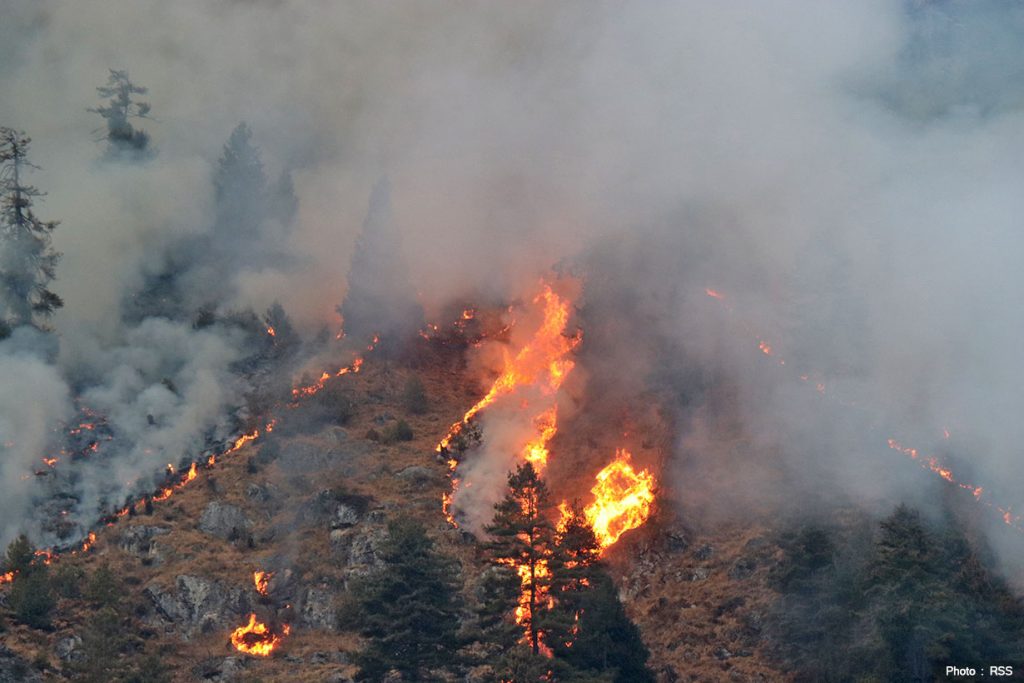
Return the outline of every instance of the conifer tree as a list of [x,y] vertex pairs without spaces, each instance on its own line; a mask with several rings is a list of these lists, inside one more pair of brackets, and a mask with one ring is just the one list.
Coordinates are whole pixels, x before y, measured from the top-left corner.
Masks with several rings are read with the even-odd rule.
[[379,337],[378,352],[386,354],[397,351],[409,336],[423,325],[423,310],[416,300],[415,293],[408,279],[408,270],[401,253],[401,239],[392,215],[390,181],[384,176],[373,188],[365,221],[352,258],[348,275],[348,288],[344,302],[338,308],[347,335],[364,343],[375,337]]
[[149,148],[149,134],[133,125],[131,119],[149,119],[150,103],[137,101],[132,96],[146,94],[149,89],[132,84],[127,71],[110,69],[107,85],[97,87],[97,93],[107,101],[104,106],[88,109],[88,111],[99,114],[105,121],[108,134],[104,137],[108,142],[107,156],[119,157],[128,153],[136,158],[145,158],[153,153]]
[[541,649],[541,624],[548,609],[548,598],[552,585],[551,566],[556,554],[555,529],[550,520],[551,504],[546,486],[530,462],[524,462],[508,478],[509,490],[504,499],[495,505],[495,517],[485,529],[492,539],[488,546],[488,553],[493,562],[513,567],[520,573],[521,589],[526,596],[520,605],[522,612],[520,623],[525,628],[532,653],[537,656]]
[[10,329],[23,325],[43,326],[41,320],[48,318],[63,305],[62,299],[48,288],[55,277],[55,270],[61,255],[51,247],[51,234],[58,223],[40,220],[32,210],[34,198],[43,195],[38,189],[24,183],[23,175],[29,168],[35,168],[27,159],[31,139],[24,134],[9,128],[0,128],[0,323]]
[[387,539],[381,549],[383,568],[354,582],[352,589],[357,607],[359,631],[370,641],[357,660],[364,677],[379,681],[389,670],[396,669],[409,681],[431,680],[425,669],[451,663],[458,644],[456,633],[459,626],[457,588],[453,563],[438,552],[423,526],[409,517],[389,522]]

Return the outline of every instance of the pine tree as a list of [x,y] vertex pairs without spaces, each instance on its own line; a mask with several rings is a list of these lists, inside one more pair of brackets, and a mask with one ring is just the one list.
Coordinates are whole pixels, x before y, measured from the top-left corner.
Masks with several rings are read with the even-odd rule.
[[458,644],[456,633],[459,626],[457,588],[453,563],[438,552],[423,526],[411,518],[402,518],[389,523],[387,540],[380,550],[383,568],[354,582],[352,589],[356,603],[360,633],[370,640],[357,659],[364,677],[379,681],[389,670],[396,669],[411,681],[430,680],[423,670],[451,663]]
[[107,85],[98,87],[97,91],[101,98],[107,99],[105,106],[87,109],[98,114],[106,121],[108,148],[107,153],[108,157],[118,157],[128,154],[138,158],[144,158],[153,154],[149,148],[149,135],[144,131],[133,126],[130,119],[134,118],[149,119],[150,103],[135,101],[132,96],[146,94],[149,89],[132,84],[127,71],[110,69]]
[[216,231],[228,234],[231,248],[237,249],[236,238],[255,236],[259,231],[264,215],[267,182],[259,149],[252,142],[252,131],[246,123],[242,122],[235,127],[225,145],[214,175],[214,180],[217,215]]
[[50,624],[50,615],[56,603],[49,576],[49,567],[44,563],[35,561],[35,550],[25,535],[21,535],[8,546],[3,567],[4,572],[15,572],[7,602],[14,612],[18,621],[34,628],[48,628]]
[[51,248],[51,234],[58,223],[41,221],[32,211],[33,199],[43,195],[38,189],[23,182],[22,174],[29,168],[36,168],[27,160],[31,138],[10,128],[0,128],[0,321],[10,329],[23,325],[43,326],[38,318],[48,318],[63,305],[62,299],[48,288],[54,279],[60,254]]
[[576,500],[562,517],[557,536],[557,550],[552,566],[552,591],[554,604],[543,624],[553,655],[577,675],[585,677],[584,671],[606,676],[616,683],[646,683],[655,680],[646,665],[649,653],[640,636],[639,630],[629,618],[619,599],[614,583],[600,560],[600,544],[584,514],[581,504]]
[[550,520],[551,504],[546,486],[530,462],[524,462],[508,478],[508,492],[504,499],[495,505],[495,517],[485,529],[492,539],[487,548],[489,556],[493,562],[515,568],[519,574],[523,598],[518,606],[521,611],[518,622],[526,629],[527,639],[534,656],[541,651],[541,624],[548,609],[551,586],[551,564],[556,552],[555,530]]
[[414,334],[423,324],[423,310],[416,301],[415,293],[408,279],[408,270],[401,253],[401,238],[392,216],[390,183],[386,177],[378,181],[372,191],[367,215],[351,261],[348,277],[348,288],[344,302],[338,309],[347,335],[365,344],[374,337],[379,337],[378,352],[388,354],[399,350],[408,335]]

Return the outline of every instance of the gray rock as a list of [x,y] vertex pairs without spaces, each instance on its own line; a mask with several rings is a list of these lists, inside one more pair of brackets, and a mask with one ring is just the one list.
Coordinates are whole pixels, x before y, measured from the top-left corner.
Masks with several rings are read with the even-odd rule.
[[714,552],[714,548],[709,544],[704,544],[698,548],[694,552],[694,557],[700,561],[704,561],[708,559],[712,556]]
[[346,557],[346,564],[351,569],[367,570],[378,567],[383,566],[383,561],[380,556],[380,549],[387,536],[386,531],[380,527],[373,526],[358,531],[350,536]]
[[336,529],[350,527],[358,523],[360,516],[356,509],[343,503],[339,503],[336,508],[331,523],[331,528]]
[[337,625],[337,617],[334,605],[334,593],[326,588],[311,588],[306,590],[302,598],[301,617],[303,624],[311,628],[321,629],[331,631],[335,630]]
[[397,477],[409,483],[416,484],[428,483],[433,481],[438,478],[437,473],[432,469],[422,466],[413,465],[405,468],[396,473]]
[[42,677],[28,662],[0,643],[0,683],[38,683],[42,681]]
[[161,527],[140,525],[126,528],[122,533],[119,540],[119,547],[127,553],[140,557],[159,557],[155,537],[169,533],[169,529]]
[[186,636],[192,636],[199,632],[205,633],[217,629],[237,626],[251,610],[248,592],[236,587],[226,588],[217,582],[193,576],[183,575],[177,577],[174,593],[150,585],[143,591],[154,605],[159,616],[171,623]]
[[211,535],[227,540],[232,540],[246,533],[252,527],[252,523],[241,509],[236,506],[214,501],[207,505],[200,519],[199,526],[200,530]]
[[59,639],[55,644],[54,651],[57,657],[64,662],[71,662],[80,660],[83,656],[79,649],[82,643],[82,639],[76,635],[72,635],[67,637]]
[[704,567],[695,567],[690,573],[689,580],[692,582],[702,581],[707,579],[709,577],[710,573],[708,569]]

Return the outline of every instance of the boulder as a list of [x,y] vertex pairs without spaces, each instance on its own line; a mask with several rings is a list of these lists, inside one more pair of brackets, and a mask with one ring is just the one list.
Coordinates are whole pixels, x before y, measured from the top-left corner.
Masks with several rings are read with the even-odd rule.
[[140,557],[158,557],[159,555],[155,538],[169,533],[169,529],[155,526],[138,525],[126,528],[121,534],[119,541],[119,547],[127,553]]
[[227,540],[232,540],[246,533],[252,527],[252,523],[241,509],[236,506],[217,501],[213,501],[207,505],[200,519],[199,526],[200,530],[211,535]]
[[166,591],[156,586],[148,586],[143,592],[151,601],[162,619],[172,624],[187,637],[200,633],[237,626],[251,610],[248,592],[237,587],[227,588],[215,581],[188,575],[181,575],[176,578],[175,592]]
[[82,638],[74,634],[60,639],[54,644],[54,651],[56,655],[61,661],[68,662],[74,662],[80,660],[83,656],[80,650],[82,643]]

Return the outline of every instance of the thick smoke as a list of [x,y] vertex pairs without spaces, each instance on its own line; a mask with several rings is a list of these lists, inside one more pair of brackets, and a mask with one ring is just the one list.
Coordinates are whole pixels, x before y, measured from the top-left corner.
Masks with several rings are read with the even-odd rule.
[[[234,286],[223,306],[264,308],[277,299],[307,331],[333,322],[373,182],[387,173],[410,280],[428,312],[459,296],[524,298],[553,264],[567,259],[589,280],[583,304],[606,315],[586,337],[604,360],[596,375],[619,372],[625,387],[655,380],[679,392],[681,436],[671,464],[680,497],[702,490],[705,514],[732,514],[806,490],[883,505],[935,491],[924,474],[884,444],[892,436],[943,458],[962,476],[1019,507],[1020,400],[1024,283],[1019,273],[1022,145],[1020,7],[999,2],[572,3],[453,4],[261,2],[69,3],[14,0],[0,29],[0,123],[30,130],[41,171],[32,180],[51,194],[40,211],[65,221],[54,240],[65,255],[56,289],[68,303],[57,319],[63,373],[82,364],[132,344],[121,319],[123,295],[166,266],[180,235],[203,235],[217,213],[211,173],[229,131],[245,119],[273,174],[291,169],[300,206],[280,264],[248,261],[246,248],[227,256]],[[97,163],[102,151],[88,136],[98,123],[89,112],[109,67],[126,69],[146,87],[156,121],[144,123],[159,154],[145,165],[114,168]],[[776,356],[765,358],[751,334],[770,341]],[[804,373],[827,386],[824,397],[800,377]],[[123,400],[142,406],[144,391]]]

